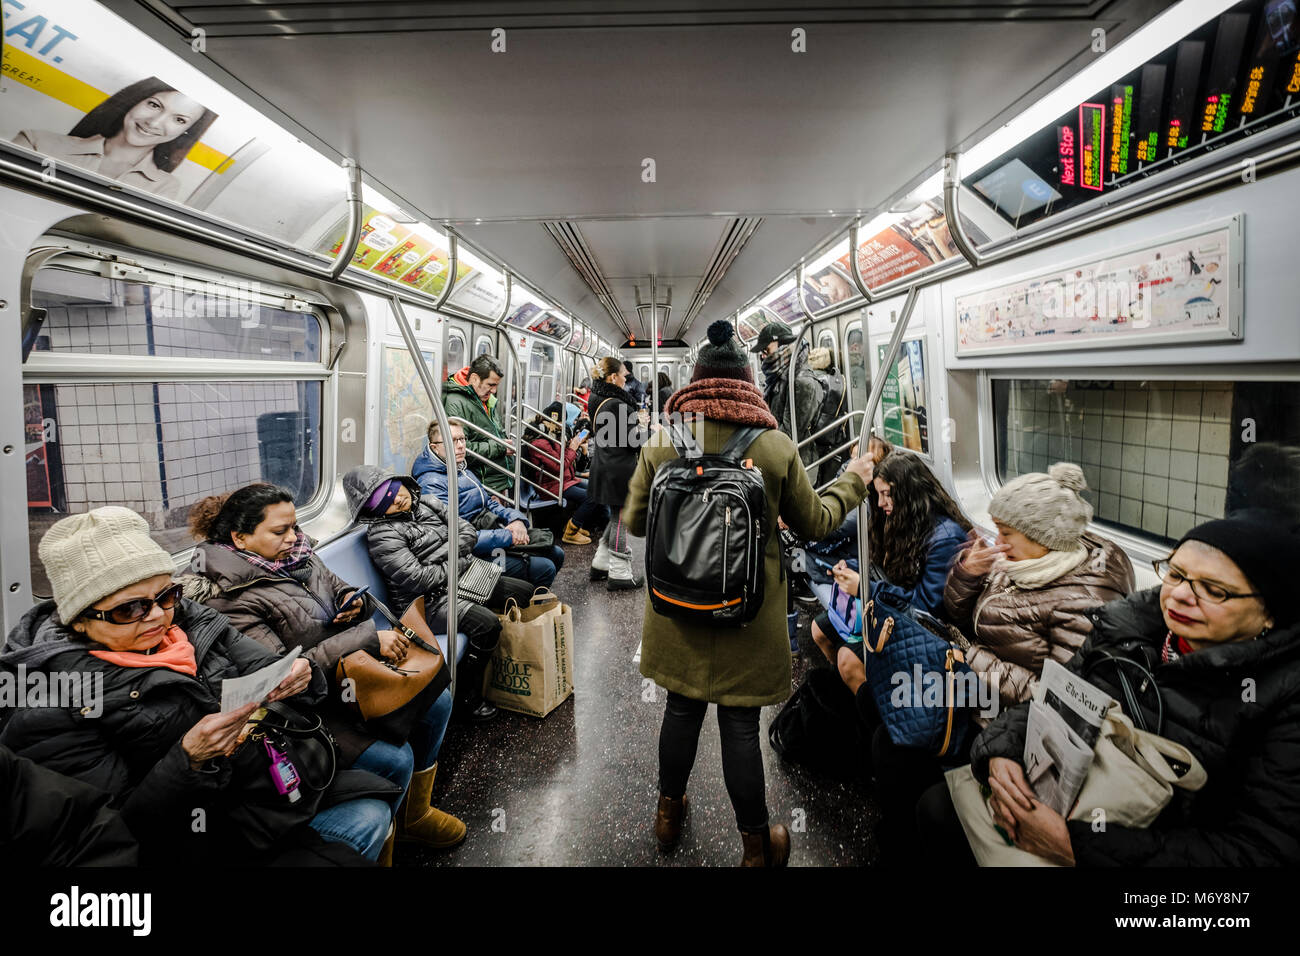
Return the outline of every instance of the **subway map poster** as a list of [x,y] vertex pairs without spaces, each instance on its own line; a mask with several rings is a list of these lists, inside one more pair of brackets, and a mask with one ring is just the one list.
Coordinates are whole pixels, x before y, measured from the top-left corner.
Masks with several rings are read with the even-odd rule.
[[1031,276],[955,298],[957,355],[990,354],[1046,349],[1077,349],[1241,338],[1241,277],[1242,215],[1149,245],[1082,262],[1036,276]]

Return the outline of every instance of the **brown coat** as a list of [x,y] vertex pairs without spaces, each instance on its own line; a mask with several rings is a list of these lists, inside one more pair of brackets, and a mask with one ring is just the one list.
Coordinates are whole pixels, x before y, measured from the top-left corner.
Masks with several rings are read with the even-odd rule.
[[1110,540],[1085,533],[1082,542],[1090,554],[1078,568],[1039,588],[1022,589],[1013,584],[1005,571],[994,571],[979,578],[964,571],[960,558],[951,570],[943,598],[949,620],[974,637],[966,658],[974,671],[982,673],[998,688],[1003,708],[1030,699],[1035,682],[1048,658],[1064,663],[1071,658],[1092,630],[1087,611],[1128,594],[1134,586],[1133,570],[1125,552]]

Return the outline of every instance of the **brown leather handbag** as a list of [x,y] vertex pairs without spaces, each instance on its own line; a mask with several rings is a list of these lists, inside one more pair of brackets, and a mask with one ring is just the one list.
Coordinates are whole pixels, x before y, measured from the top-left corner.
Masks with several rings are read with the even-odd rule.
[[368,595],[380,613],[389,619],[394,629],[404,634],[410,642],[405,659],[400,662],[375,657],[362,648],[339,659],[335,674],[343,702],[365,722],[366,729],[380,738],[399,744],[406,742],[415,723],[450,684],[450,673],[436,640],[425,619],[425,600],[420,596],[399,620],[380,602]]

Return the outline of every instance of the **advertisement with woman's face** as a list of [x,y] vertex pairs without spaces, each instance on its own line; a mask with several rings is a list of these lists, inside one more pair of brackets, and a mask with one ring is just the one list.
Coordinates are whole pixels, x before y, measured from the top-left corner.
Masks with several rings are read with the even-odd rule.
[[[57,182],[61,173],[89,172],[120,186],[187,205],[287,241],[300,242],[331,199],[342,203],[343,180],[336,164],[300,142],[188,63],[93,0],[4,0],[3,9],[4,110],[0,115],[0,138],[39,155],[43,181]],[[294,185],[267,202],[268,179],[283,184],[287,175]]]

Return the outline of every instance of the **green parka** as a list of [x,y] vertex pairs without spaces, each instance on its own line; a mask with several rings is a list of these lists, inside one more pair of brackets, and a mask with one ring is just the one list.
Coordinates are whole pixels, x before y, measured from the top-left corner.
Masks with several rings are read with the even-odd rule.
[[[443,382],[442,389],[443,405],[448,416],[462,419],[504,440],[509,440],[499,414],[500,406],[495,396],[489,396],[487,408],[469,385],[463,382],[465,368]],[[513,457],[501,443],[487,439],[468,427],[465,431],[469,451],[489,459],[504,468],[513,469]],[[503,474],[469,455],[466,464],[491,491],[508,495],[512,493],[513,481]]]
[[[765,560],[764,603],[755,619],[743,627],[700,626],[656,614],[647,597],[644,619],[640,667],[641,673],[666,689],[694,699],[732,706],[760,706],[783,702],[791,694],[791,658],[786,620],[786,588],[783,580],[777,519],[779,515],[802,539],[819,540],[841,525],[847,513],[864,499],[868,490],[859,476],[847,471],[820,496],[814,492],[789,436],[769,429],[752,443],[746,455],[762,473],[766,488],[768,532]],[[622,514],[631,534],[644,536],[650,486],[658,466],[679,456],[662,430],[643,447]],[[706,455],[718,452],[740,425],[705,418],[694,430]]]

